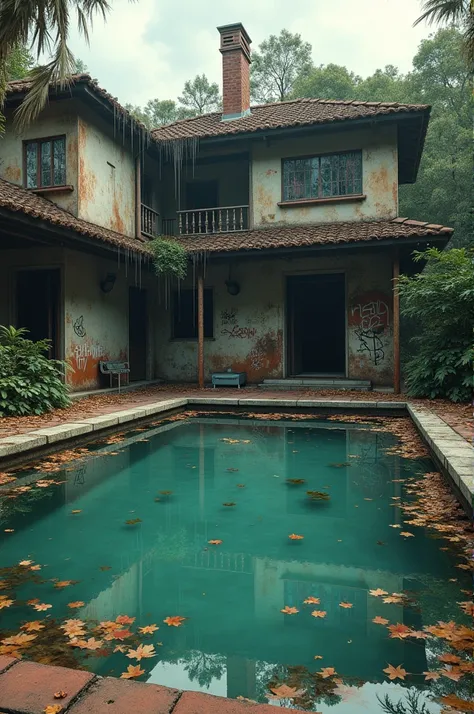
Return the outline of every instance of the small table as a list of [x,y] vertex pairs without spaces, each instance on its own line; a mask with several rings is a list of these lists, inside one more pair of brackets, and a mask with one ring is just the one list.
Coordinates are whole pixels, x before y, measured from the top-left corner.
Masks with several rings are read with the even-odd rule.
[[217,386],[237,386],[239,389],[246,384],[246,372],[236,372],[228,371],[230,372],[216,373],[212,373],[212,382],[214,389]]

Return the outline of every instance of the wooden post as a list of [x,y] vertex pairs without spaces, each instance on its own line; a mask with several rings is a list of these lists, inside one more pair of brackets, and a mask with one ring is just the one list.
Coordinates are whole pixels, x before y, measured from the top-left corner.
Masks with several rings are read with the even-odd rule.
[[137,155],[135,162],[135,171],[136,175],[135,190],[135,230],[137,239],[142,237],[141,226],[141,170],[140,155]]
[[203,269],[201,265],[199,268],[197,285],[198,299],[198,380],[199,388],[204,388],[204,284]]
[[395,254],[393,262],[393,349],[394,371],[394,390],[395,394],[399,394],[401,390],[400,369],[400,310],[398,286],[399,276],[400,270],[399,255],[398,250]]

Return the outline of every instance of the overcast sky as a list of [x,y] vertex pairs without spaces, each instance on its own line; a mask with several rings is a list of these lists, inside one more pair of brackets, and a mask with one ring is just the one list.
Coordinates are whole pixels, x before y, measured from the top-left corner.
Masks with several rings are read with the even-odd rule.
[[404,71],[408,70],[420,40],[429,34],[430,28],[424,25],[413,28],[413,23],[420,13],[420,0],[291,0],[166,0],[111,0],[112,9],[105,24],[96,18],[89,48],[75,30],[71,33],[71,46],[74,53],[86,63],[92,76],[122,103],[144,104],[151,98],[177,98],[186,80],[204,72],[210,80],[221,83],[221,59],[217,26],[241,21],[244,25],[255,49],[269,34],[279,34],[282,28],[299,34],[313,46],[313,59],[316,64],[338,63],[363,76],[387,64],[394,64]]

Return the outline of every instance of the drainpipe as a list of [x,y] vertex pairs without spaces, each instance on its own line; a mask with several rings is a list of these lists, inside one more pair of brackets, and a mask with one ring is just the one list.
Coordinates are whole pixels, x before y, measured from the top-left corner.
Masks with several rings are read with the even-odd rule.
[[401,389],[400,368],[400,304],[398,286],[400,270],[399,254],[398,249],[394,255],[393,264],[393,348],[394,370],[394,390],[395,394],[400,394]]
[[135,160],[135,179],[136,177],[135,186],[135,229],[136,237],[140,239],[142,238],[141,229],[141,170],[140,155],[138,155]]
[[198,296],[198,380],[199,388],[204,389],[204,285],[203,268],[202,264],[199,268],[197,287]]

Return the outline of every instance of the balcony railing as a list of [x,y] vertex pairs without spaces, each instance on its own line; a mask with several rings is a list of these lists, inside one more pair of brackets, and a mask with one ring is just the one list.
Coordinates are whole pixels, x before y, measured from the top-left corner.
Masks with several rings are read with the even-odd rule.
[[236,232],[249,229],[249,205],[243,206],[235,206],[197,209],[182,211],[178,211],[178,232],[182,235]]
[[159,234],[159,214],[153,209],[149,207],[142,203],[141,206],[141,230],[142,234],[150,238],[153,238]]

